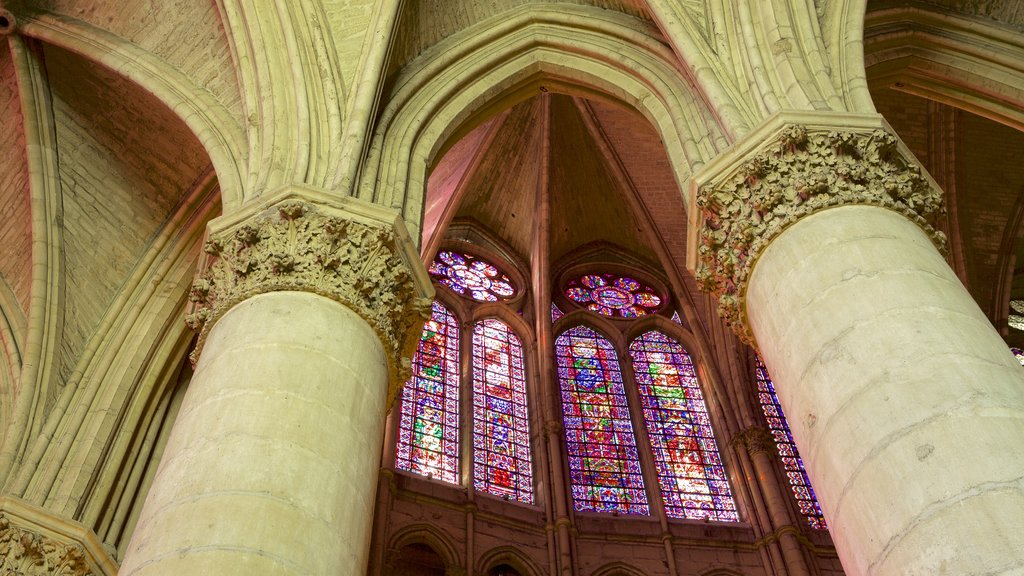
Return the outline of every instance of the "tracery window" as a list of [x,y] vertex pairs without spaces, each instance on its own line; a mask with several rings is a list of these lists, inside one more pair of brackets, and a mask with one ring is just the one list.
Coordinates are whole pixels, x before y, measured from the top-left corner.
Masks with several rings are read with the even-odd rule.
[[519,339],[505,323],[495,319],[486,319],[476,324],[473,331],[473,409],[474,431],[474,483],[476,489],[527,503],[533,503],[533,487],[527,413],[527,401],[522,348]]
[[629,349],[636,376],[644,418],[648,430],[667,516],[680,518],[738,521],[736,508],[712,431],[709,417],[691,358],[679,343],[659,331],[649,331],[634,340]]
[[812,528],[820,530],[827,530],[827,526],[802,460],[798,452],[789,427],[775,391],[774,386],[762,361],[757,357],[755,366],[759,400],[775,442],[780,457],[799,509]]
[[396,464],[398,468],[452,483],[457,483],[458,465],[459,376],[459,328],[454,316],[442,303],[434,301],[431,318],[426,324],[413,360],[413,376],[403,391]]
[[[534,494],[523,348],[521,340],[506,323],[493,317],[479,321],[472,328],[471,347],[460,348],[459,323],[453,312],[439,301],[434,301],[431,319],[426,325],[413,361],[413,377],[403,390],[396,458],[396,468],[455,484],[460,483],[459,453],[460,354],[468,355],[472,382],[466,382],[464,398],[472,408],[472,484],[478,490],[505,498],[533,504]],[[469,300],[489,302],[511,298],[517,291],[509,277],[496,266],[482,258],[452,251],[441,251],[430,268],[435,281]]]
[[[560,386],[565,444],[572,498],[576,511],[650,515],[647,489],[660,488],[668,518],[734,521],[739,520],[691,357],[678,341],[659,331],[649,331],[634,339],[627,350],[617,350],[610,340],[589,326],[576,324],[557,336],[553,351]],[[488,317],[469,327],[461,350],[459,323],[452,309],[437,301],[413,361],[414,374],[402,395],[396,463],[398,468],[454,484],[466,481],[479,491],[530,504],[535,502],[529,429],[527,387],[522,340],[506,322]],[[622,274],[603,273],[582,275],[566,287],[565,296],[594,313],[625,320],[660,312],[664,299],[653,287]],[[441,251],[430,269],[435,282],[471,302],[509,301],[519,291],[507,274],[482,258],[455,251]],[[463,448],[472,462],[468,478],[460,478],[459,436],[460,366],[471,366],[461,393],[472,422],[471,445]],[[639,451],[652,452],[654,467],[644,470]],[[552,302],[551,319],[555,323],[565,314]],[[634,422],[648,433],[642,444],[635,435]]]
[[577,511],[602,511],[629,514],[645,514],[649,512],[640,464],[622,378],[615,350],[611,343],[589,327],[577,326],[561,334],[556,341],[556,355],[563,407],[563,415],[573,500]]
[[584,305],[587,309],[605,316],[620,318],[634,318],[651,314],[661,307],[662,300],[651,287],[636,279],[629,276],[609,273],[587,274],[571,280],[566,285],[565,294],[568,298],[580,304]]
[[493,264],[482,258],[466,253],[462,253],[449,250],[441,250],[429,269],[429,273],[434,280],[446,286],[457,294],[483,302],[490,302],[511,299],[516,293],[510,278]]

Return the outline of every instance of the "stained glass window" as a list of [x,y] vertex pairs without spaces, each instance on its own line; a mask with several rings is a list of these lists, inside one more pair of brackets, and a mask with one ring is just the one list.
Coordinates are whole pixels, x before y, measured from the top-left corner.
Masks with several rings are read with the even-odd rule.
[[456,319],[446,307],[435,300],[432,307],[432,317],[426,324],[413,360],[413,376],[403,390],[396,464],[398,468],[451,483],[457,483],[458,470],[459,372],[459,334]]
[[479,257],[464,253],[442,250],[438,254],[428,270],[434,280],[446,286],[459,295],[479,301],[492,301],[507,300],[514,296],[516,291],[509,277],[492,264]]
[[555,344],[560,385],[573,500],[576,511],[595,511],[631,514],[648,514],[648,505],[622,378],[615,351],[611,343],[588,327],[578,326],[561,333]]
[[551,308],[551,313],[552,323],[557,322],[560,318],[564,316],[564,314],[560,308],[552,301]]
[[794,495],[800,511],[813,529],[826,530],[827,526],[804,466],[796,447],[789,427],[770,378],[762,361],[758,358],[756,362],[756,377],[760,403],[765,415]]
[[1011,300],[1009,304],[1010,306],[1010,312],[1008,316],[1008,325],[1012,328],[1024,331],[1024,300]]
[[523,350],[519,339],[503,321],[488,319],[476,324],[473,333],[473,407],[474,429],[474,483],[476,489],[527,503],[533,503],[533,493],[527,411],[526,387],[523,363]]
[[690,356],[678,342],[657,331],[649,331],[638,338],[629,346],[640,394],[644,418],[647,425],[666,509],[666,514],[670,517],[727,521],[739,521],[736,508],[712,431],[709,418]]
[[683,325],[683,322],[678,312],[679,311],[674,311],[671,317],[672,321],[679,325]]
[[1011,347],[1010,349],[1019,362],[1024,366],[1024,350],[1019,348]]
[[589,274],[570,280],[566,287],[565,293],[568,298],[583,305],[590,310],[609,317],[626,318],[634,318],[646,315],[655,311],[661,306],[662,300],[651,287],[631,277],[606,273],[604,274]]

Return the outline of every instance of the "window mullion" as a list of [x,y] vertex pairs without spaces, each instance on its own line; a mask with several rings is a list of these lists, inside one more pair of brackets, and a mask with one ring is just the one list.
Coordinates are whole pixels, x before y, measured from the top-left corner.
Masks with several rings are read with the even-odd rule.
[[627,350],[616,350],[624,383],[631,421],[633,426],[644,482],[649,503],[662,525],[663,530],[667,530],[667,518],[660,488],[660,484],[649,435],[643,412],[635,375],[632,359]]

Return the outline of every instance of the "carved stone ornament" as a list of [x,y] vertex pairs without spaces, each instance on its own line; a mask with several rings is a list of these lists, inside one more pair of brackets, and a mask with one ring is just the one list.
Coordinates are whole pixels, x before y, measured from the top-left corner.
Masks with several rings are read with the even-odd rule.
[[336,300],[361,316],[376,330],[389,358],[389,407],[411,374],[411,358],[430,310],[434,292],[404,228],[396,214],[377,206],[349,198],[338,207],[318,193],[315,198],[310,190],[299,194],[292,192],[264,203],[262,209],[218,230],[212,224],[204,249],[206,256],[189,295],[192,305],[185,322],[200,334],[191,358],[196,363],[208,333],[217,320],[233,306],[258,294],[286,290],[312,292]]
[[943,212],[942,195],[893,134],[880,125],[857,128],[810,127],[785,122],[764,145],[752,151],[725,173],[697,187],[695,199],[698,219],[695,275],[702,289],[718,297],[720,316],[746,343],[754,343],[745,321],[744,297],[750,273],[757,258],[773,239],[799,219],[821,210],[846,205],[873,205],[896,211],[918,224],[942,251],[946,237],[929,223]]
[[57,517],[23,502],[7,497],[0,500],[0,575],[25,576],[57,575],[62,576],[113,576],[117,570],[117,566],[95,536],[81,525]]
[[775,445],[775,441],[772,435],[767,429],[760,426],[752,426],[737,433],[732,439],[733,446],[739,448],[745,448],[750,455],[761,453],[772,454]]

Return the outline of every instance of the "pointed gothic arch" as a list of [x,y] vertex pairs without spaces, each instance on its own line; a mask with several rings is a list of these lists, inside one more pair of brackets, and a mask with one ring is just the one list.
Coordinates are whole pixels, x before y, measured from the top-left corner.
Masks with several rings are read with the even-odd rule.
[[[690,172],[728,145],[720,121],[701,95],[696,83],[671,63],[674,56],[670,49],[627,17],[602,10],[580,7],[543,11],[527,5],[461,32],[425,51],[399,79],[389,106],[382,111],[377,131],[372,140],[358,195],[400,210],[414,236],[419,234],[428,168],[448,143],[488,116],[543,89],[614,100],[637,109],[654,125],[664,142],[680,191]],[[473,34],[474,42],[462,43],[462,34]]]

